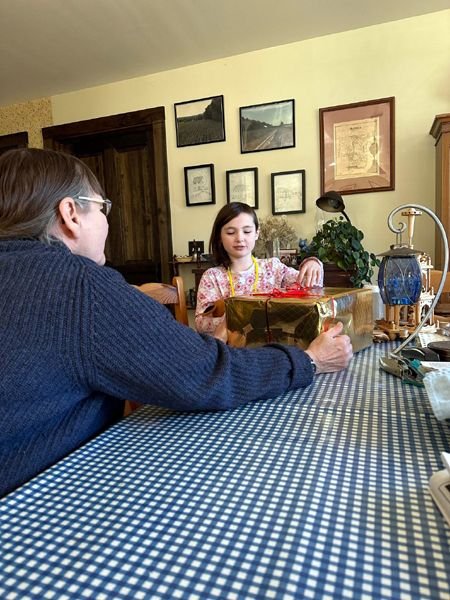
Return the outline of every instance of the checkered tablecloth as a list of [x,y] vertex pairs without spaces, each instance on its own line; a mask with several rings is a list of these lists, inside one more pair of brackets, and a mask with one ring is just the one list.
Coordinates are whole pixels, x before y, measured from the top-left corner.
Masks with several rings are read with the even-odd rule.
[[176,413],[152,407],[144,407],[0,502],[1,538],[0,599],[146,599],[167,600],[343,598],[450,598],[450,530],[427,492],[428,477],[442,468],[439,453],[450,450],[450,423],[435,420],[424,391],[378,369],[378,359],[389,347],[382,345],[358,353],[347,372],[320,376],[311,388],[221,413]]

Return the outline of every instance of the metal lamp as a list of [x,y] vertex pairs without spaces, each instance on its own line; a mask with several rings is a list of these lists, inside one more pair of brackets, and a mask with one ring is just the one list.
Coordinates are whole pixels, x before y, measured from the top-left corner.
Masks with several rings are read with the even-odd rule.
[[[417,256],[423,252],[414,250],[412,240],[414,229],[414,219],[423,212],[427,214],[433,219],[441,234],[444,247],[444,262],[441,280],[432,303],[411,335],[386,357],[380,358],[380,367],[391,373],[401,376],[403,370],[399,366],[401,351],[416,338],[423,326],[428,320],[438,301],[445,283],[446,275],[448,269],[449,251],[447,237],[444,227],[434,212],[424,206],[413,204],[403,204],[392,210],[388,217],[388,228],[397,235],[397,243],[392,246],[390,250],[382,254],[383,258],[379,272],[378,283],[384,304],[397,305],[411,305],[416,303],[420,298],[422,283],[422,277],[420,265]],[[397,228],[393,223],[394,215],[400,211],[408,218],[408,243],[401,243],[401,235],[406,229],[407,225],[402,221]]]
[[349,223],[351,221],[345,212],[345,207],[344,202],[341,195],[334,191],[328,191],[322,196],[316,200],[316,205],[321,209],[327,212],[338,212],[342,214]]

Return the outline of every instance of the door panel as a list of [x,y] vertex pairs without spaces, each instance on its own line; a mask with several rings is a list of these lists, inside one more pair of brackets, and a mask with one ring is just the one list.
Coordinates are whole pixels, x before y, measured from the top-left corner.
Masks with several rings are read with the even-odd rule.
[[172,250],[165,139],[164,108],[139,111],[82,122],[45,128],[43,132],[45,146],[75,154],[89,166],[96,175],[113,204],[108,220],[110,228],[105,251],[108,265],[118,269],[130,283],[139,284],[150,281],[170,281],[172,274],[170,265]]

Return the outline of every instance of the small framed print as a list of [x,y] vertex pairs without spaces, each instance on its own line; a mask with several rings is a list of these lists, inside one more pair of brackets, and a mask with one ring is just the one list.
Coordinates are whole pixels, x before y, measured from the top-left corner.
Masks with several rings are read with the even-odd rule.
[[305,213],[305,170],[271,173],[272,205],[272,214],[276,215],[281,214]]
[[245,203],[256,209],[258,208],[258,170],[257,167],[234,170],[230,170],[226,171],[227,203],[234,202],[240,202]]
[[241,153],[290,148],[295,147],[295,120],[294,99],[243,107],[240,108],[240,125]]
[[214,164],[205,164],[203,165],[189,166],[184,168],[185,183],[186,205],[190,206],[210,204],[215,204],[215,192],[214,169]]
[[177,147],[181,147],[225,141],[224,104],[223,95],[177,103],[174,105],[175,113],[176,135]]
[[319,109],[320,141],[321,195],[332,190],[342,194],[350,194],[394,190],[395,186],[394,103],[395,97],[378,99]]

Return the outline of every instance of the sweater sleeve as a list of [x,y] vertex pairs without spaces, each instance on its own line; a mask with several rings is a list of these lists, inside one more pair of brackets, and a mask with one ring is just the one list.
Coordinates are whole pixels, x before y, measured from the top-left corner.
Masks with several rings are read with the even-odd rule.
[[313,378],[312,366],[307,355],[297,347],[273,345],[255,349],[240,349],[229,347],[211,336],[199,334],[176,321],[166,308],[126,283],[120,275],[105,267],[91,269],[88,275],[89,299],[91,307],[89,341],[85,346],[90,348],[90,386],[118,398],[159,405],[178,410],[196,410],[225,409],[260,399],[274,397],[288,390],[309,385]]

